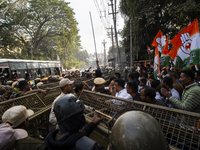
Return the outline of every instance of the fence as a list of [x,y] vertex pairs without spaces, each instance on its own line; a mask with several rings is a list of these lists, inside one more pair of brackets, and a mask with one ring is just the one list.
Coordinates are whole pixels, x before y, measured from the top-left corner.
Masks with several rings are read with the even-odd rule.
[[[85,115],[87,119],[92,120],[93,113],[98,113],[101,118],[103,118],[102,122],[101,122],[99,127],[101,134],[105,136],[108,140],[108,133],[112,131],[108,131],[108,123],[112,118],[116,114],[120,112],[123,108],[126,111],[134,109],[135,110],[141,110],[146,112],[153,116],[160,124],[163,131],[165,137],[171,147],[182,150],[200,150],[200,129],[199,131],[200,125],[200,114],[166,107],[151,104],[118,98],[111,96],[103,94],[87,91],[83,91],[79,98],[86,105],[86,109],[84,111]],[[113,118],[113,122],[109,123],[112,126],[117,118]],[[117,115],[118,116],[121,114]]]

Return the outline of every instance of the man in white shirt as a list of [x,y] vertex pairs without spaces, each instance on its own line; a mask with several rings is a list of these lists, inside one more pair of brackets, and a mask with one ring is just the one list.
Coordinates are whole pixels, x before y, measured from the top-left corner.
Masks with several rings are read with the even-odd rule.
[[69,94],[73,92],[73,85],[74,81],[71,81],[67,78],[62,79],[59,83],[59,87],[60,86],[62,92],[61,93],[54,101],[52,104],[51,112],[50,113],[49,118],[49,122],[54,125],[58,124],[57,123],[57,120],[55,115],[53,111],[55,102],[62,97],[67,94]]
[[[120,79],[116,79],[114,82],[114,90],[112,92],[112,96],[119,97],[119,98],[128,99],[132,100],[132,96],[131,95],[127,93],[127,91],[124,87],[125,83],[124,80]],[[114,100],[110,100],[110,102],[113,102],[115,104],[120,105],[125,103],[123,101],[112,99]]]
[[[180,97],[178,92],[175,88],[174,90],[173,83],[173,79],[170,77],[165,77],[163,80],[163,86],[164,86],[167,91],[168,89],[168,92],[172,94],[172,96],[180,101]],[[175,107],[171,104],[169,102],[168,105],[167,103],[168,107],[173,108]]]
[[158,80],[154,80],[153,82],[152,80],[151,87],[155,90],[156,94],[156,96],[155,99],[159,100],[157,99],[162,100],[163,100],[163,98],[160,94],[159,92],[162,86],[161,82]]

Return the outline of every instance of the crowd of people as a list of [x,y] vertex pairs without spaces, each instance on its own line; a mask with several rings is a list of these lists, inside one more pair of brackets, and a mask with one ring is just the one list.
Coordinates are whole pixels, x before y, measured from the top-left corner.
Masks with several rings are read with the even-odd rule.
[[[183,70],[179,72],[163,68],[160,75],[158,75],[155,79],[153,67],[149,64],[145,66],[140,62],[137,69],[129,71],[126,67],[123,73],[115,72],[114,76],[110,78],[108,86],[105,85],[106,82],[97,61],[97,69],[94,73],[94,86],[90,86],[85,82],[83,81],[75,85],[73,81],[66,77],[60,78],[55,77],[59,82],[59,86],[61,89],[61,94],[53,101],[49,117],[49,123],[56,127],[55,129],[48,134],[44,141],[29,136],[26,130],[28,126],[28,117],[34,114],[33,110],[28,110],[23,106],[13,106],[5,112],[2,117],[3,124],[0,125],[0,149],[7,150],[15,149],[20,150],[30,149],[36,150],[40,149],[45,150],[54,150],[58,149],[62,150],[66,149],[75,150],[105,150],[106,148],[102,146],[99,146],[97,142],[89,138],[89,136],[102,119],[96,114],[94,114],[92,123],[85,125],[85,118],[83,112],[85,105],[80,101],[78,99],[83,89],[95,92],[106,94],[125,99],[158,105],[174,109],[178,109],[200,113],[200,86],[199,88],[200,75],[199,71],[187,70]],[[161,150],[167,149],[167,144],[159,124],[151,115],[138,111],[129,111],[120,116],[116,121],[112,129],[109,142],[109,150],[122,150],[127,149],[144,150],[148,149]],[[0,80],[3,86],[3,93],[0,98],[0,102],[5,101],[13,97],[22,96],[35,92],[39,92],[46,94],[46,90],[36,89],[39,83],[48,84],[46,83],[53,82],[54,77],[51,77],[43,79],[35,79],[36,87],[31,86],[26,80],[17,81],[14,86],[8,86],[1,77]],[[123,105],[125,102],[118,99],[113,99],[105,102],[108,104]],[[151,138],[144,138],[141,140],[140,135],[144,135],[151,135]],[[125,139],[123,136],[127,131],[128,133]],[[146,118],[142,122],[140,118]]]

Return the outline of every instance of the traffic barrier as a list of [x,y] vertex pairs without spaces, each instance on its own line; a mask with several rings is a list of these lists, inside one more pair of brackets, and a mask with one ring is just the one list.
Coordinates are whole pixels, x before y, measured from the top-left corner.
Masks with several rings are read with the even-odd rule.
[[[159,122],[162,129],[165,137],[170,147],[183,150],[187,149],[192,150],[200,150],[200,137],[199,122],[200,114],[192,112],[169,108],[169,107],[160,106],[147,103],[124,99],[111,96],[103,94],[84,90],[80,96],[79,99],[86,105],[86,109],[84,111],[86,117],[89,122],[92,120],[94,113],[96,113],[102,118],[103,118],[102,122],[98,126],[98,133],[106,139],[109,139],[109,133],[111,133],[111,129],[114,124],[115,120],[122,114],[127,111],[132,110],[138,110],[143,111],[151,115]],[[115,104],[108,103],[111,101],[115,101]]]

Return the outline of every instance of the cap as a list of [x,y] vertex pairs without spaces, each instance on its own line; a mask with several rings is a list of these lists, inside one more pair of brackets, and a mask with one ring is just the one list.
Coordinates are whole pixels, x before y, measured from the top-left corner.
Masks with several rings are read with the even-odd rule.
[[31,110],[27,110],[25,106],[19,105],[20,106],[16,106],[9,108],[11,109],[6,110],[3,115],[2,118],[3,123],[8,123],[8,122],[12,124],[13,127],[17,127],[18,126],[22,123],[30,116],[34,114],[35,113]]
[[18,81],[16,81],[12,83],[12,87],[14,88]]
[[99,77],[100,78],[95,78],[94,80],[94,84],[98,85],[106,83],[105,82],[105,80],[103,78]]
[[59,77],[59,81],[63,79],[63,77]]
[[24,81],[26,79],[22,78],[19,78],[18,81]]
[[13,129],[9,126],[11,125],[1,124],[0,127],[0,135],[1,133],[0,140],[0,149],[3,150],[9,150],[13,149],[15,142],[18,140],[26,138],[28,135],[27,131],[26,131],[23,129]]
[[64,78],[70,77],[69,76],[69,75],[65,75]]
[[37,78],[33,80],[37,81],[40,81],[42,79],[39,78]]
[[4,91],[9,90],[13,90],[13,88],[9,86],[5,86],[2,88]]
[[59,83],[59,86],[62,87],[66,85],[73,84],[74,82],[75,81],[71,81],[67,78],[62,79]]
[[39,86],[43,85],[43,82],[39,82],[39,84],[38,82],[36,86],[37,88],[38,90],[39,88]]
[[43,78],[42,81],[47,81],[49,79],[47,78]]
[[7,85],[8,83],[9,85],[13,83],[13,81],[9,80],[11,81],[7,81]]

